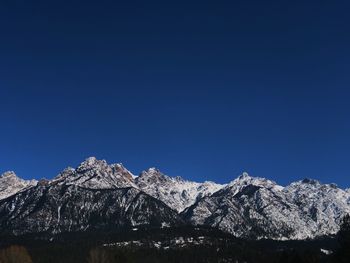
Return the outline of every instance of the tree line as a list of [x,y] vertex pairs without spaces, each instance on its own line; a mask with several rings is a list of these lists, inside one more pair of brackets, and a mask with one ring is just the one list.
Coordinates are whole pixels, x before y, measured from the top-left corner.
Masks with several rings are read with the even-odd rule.
[[340,230],[337,236],[337,244],[335,249],[332,254],[328,255],[320,251],[319,248],[300,250],[292,248],[280,250],[275,248],[270,250],[258,246],[251,242],[235,242],[229,241],[222,237],[210,244],[180,248],[161,249],[142,247],[105,247],[100,244],[93,245],[91,242],[67,243],[54,244],[33,246],[27,245],[12,245],[5,247],[0,250],[0,263],[56,263],[74,263],[80,262],[93,263],[136,263],[140,262],[145,263],[181,262],[185,263],[208,262],[208,263],[215,262],[233,262],[262,263],[266,262],[273,263],[346,263],[350,262],[350,216],[348,215],[343,218]]

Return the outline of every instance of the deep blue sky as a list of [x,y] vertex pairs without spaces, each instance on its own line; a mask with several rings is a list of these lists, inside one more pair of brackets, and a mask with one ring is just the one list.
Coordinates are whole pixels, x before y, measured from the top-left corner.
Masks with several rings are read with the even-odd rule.
[[121,162],[134,173],[155,165],[169,175],[180,175],[188,179],[228,182],[245,170],[255,176],[267,177],[283,184],[309,177],[350,187],[350,30],[349,1],[249,1],[124,1],[23,1],[7,0],[0,3],[0,171],[13,170],[23,178],[51,178],[66,166],[76,166],[89,155],[103,158],[110,162]]

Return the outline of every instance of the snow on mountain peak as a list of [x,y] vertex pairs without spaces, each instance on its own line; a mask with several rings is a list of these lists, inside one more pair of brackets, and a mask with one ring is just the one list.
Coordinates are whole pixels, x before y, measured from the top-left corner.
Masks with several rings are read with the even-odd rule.
[[164,174],[155,168],[151,168],[146,171],[143,171],[135,180],[136,185],[143,191],[152,196],[162,201],[175,210],[179,212],[183,210],[194,203],[199,199],[204,196],[210,195],[223,187],[223,185],[216,184],[212,182],[199,183],[185,180],[181,176],[174,177],[170,177]]
[[250,176],[247,172],[244,172],[244,173],[228,184],[227,187],[232,189],[232,190],[237,192],[247,185],[253,185],[261,187],[269,188],[273,188],[277,190],[281,190],[285,187],[276,184],[274,181],[269,180],[265,178],[258,177],[254,177]]
[[84,164],[84,163],[88,165],[92,165],[96,163],[97,162],[98,162],[97,158],[95,157],[89,157],[85,159],[86,160],[81,163]]
[[119,169],[123,170],[121,169],[125,169],[125,168],[122,163],[115,163],[117,164],[113,164],[115,168]]
[[320,185],[320,182],[316,180],[308,178],[304,178],[301,182],[301,183],[306,184],[316,185]]
[[149,168],[145,171],[144,171],[147,175],[151,175],[151,176],[155,175],[160,176],[164,174],[160,171],[160,170],[155,167],[150,167],[152,168]]
[[260,181],[265,179],[263,178],[256,177],[250,176],[247,172],[243,172],[242,174],[237,177],[237,178],[230,182],[230,184],[232,183],[243,182],[247,182]]
[[14,171],[8,171],[4,172],[1,176],[0,174],[0,178],[6,178],[13,177],[17,177],[17,176]]
[[24,180],[20,178],[12,171],[7,171],[0,176],[0,200],[8,197],[28,187],[29,187],[33,186],[37,184],[37,180]]
[[247,172],[243,172],[241,176],[239,177],[243,179],[244,178],[250,178],[249,174]]
[[90,189],[107,189],[112,190],[144,192],[147,197],[151,196],[161,201],[174,210],[181,212],[184,218],[195,224],[204,224],[214,226],[238,236],[246,236],[258,238],[293,239],[300,239],[309,238],[336,233],[339,229],[339,225],[343,216],[350,212],[350,189],[342,190],[334,184],[323,184],[316,180],[310,179],[304,179],[283,187],[268,179],[250,176],[246,171],[227,185],[223,185],[208,181],[201,183],[186,180],[181,177],[169,177],[154,167],[141,172],[139,176],[135,176],[120,163],[109,164],[104,160],[99,160],[94,157],[89,157],[76,168],[68,167],[52,180],[28,181],[18,178],[14,172],[6,172],[0,176],[0,200],[33,186],[37,184],[47,187],[79,186],[81,191],[96,193]]
[[127,169],[121,164],[123,163],[117,163],[115,164],[111,164],[110,167],[115,171],[113,172],[121,174],[123,178],[127,178],[131,183],[135,179],[135,175],[134,175]]
[[73,184],[82,187],[94,189],[109,189],[114,188],[133,187],[137,188],[133,181],[133,174],[124,167],[121,163],[113,164],[109,165],[105,160],[99,160],[94,157],[89,157],[84,161],[75,169],[71,168],[67,168],[56,177],[51,183],[64,183],[68,185]]
[[77,170],[80,171],[84,171],[88,169],[90,169],[104,167],[108,166],[107,162],[104,160],[99,160],[94,157],[90,157],[86,159],[78,166]]
[[237,236],[252,236],[256,238],[293,239],[301,239],[310,238],[337,233],[341,220],[346,214],[350,213],[350,193],[339,188],[334,184],[322,184],[316,180],[308,179],[296,182],[284,187],[278,185],[274,182],[263,178],[251,177],[241,175],[224,188],[212,195],[201,200],[184,211],[184,217],[191,222],[195,224],[204,224],[213,226],[229,232]]
[[297,204],[303,215],[309,216],[312,220],[309,221],[310,227],[318,235],[335,234],[339,229],[339,225],[344,215],[350,213],[350,207],[348,201],[350,197],[349,193],[339,188],[334,184],[323,184],[316,180],[310,179],[303,179],[305,180],[289,184],[284,190],[290,201]]

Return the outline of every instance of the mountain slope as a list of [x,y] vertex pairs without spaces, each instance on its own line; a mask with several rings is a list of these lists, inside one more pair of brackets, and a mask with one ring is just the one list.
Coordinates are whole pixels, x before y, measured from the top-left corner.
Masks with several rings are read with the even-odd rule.
[[0,232],[13,234],[40,233],[46,233],[53,234],[63,232],[71,232],[93,230],[109,230],[133,227],[140,225],[158,226],[180,224],[181,220],[175,211],[171,209],[160,201],[134,188],[104,189],[95,189],[83,188],[75,185],[59,184],[50,183],[52,184],[39,183],[38,186],[22,191],[12,196],[5,200],[0,200]]
[[0,200],[8,197],[26,188],[33,186],[37,184],[37,180],[24,180],[18,177],[17,177],[15,173],[11,171],[7,172],[6,172],[0,176]]
[[69,185],[75,185],[88,188],[95,189],[108,189],[115,188],[132,187],[137,188],[133,181],[133,174],[129,171],[121,164],[113,164],[109,165],[105,160],[98,160],[94,157],[90,157],[83,162],[75,169],[71,168],[67,168],[56,177],[49,182],[59,183],[63,183]]
[[334,184],[322,184],[316,180],[308,179],[304,179],[304,180],[293,183],[283,189],[290,202],[297,205],[309,228],[312,229],[312,236],[326,235],[335,233],[339,230],[339,226],[343,217],[347,214],[350,214],[350,194],[347,192],[339,188]]
[[98,160],[93,157],[89,157],[75,169],[71,168],[66,169],[50,182],[59,183],[63,183],[69,185],[76,185],[82,187],[94,189],[107,189],[125,187],[133,187],[139,189],[148,194],[162,201],[170,207],[179,212],[191,205],[197,200],[204,196],[212,194],[224,186],[210,182],[198,183],[184,180],[180,177],[170,177],[165,175],[155,168],[151,168],[142,172],[139,176],[135,176],[121,164],[113,164],[109,165],[105,160]]
[[139,188],[139,189],[156,198],[162,201],[172,208],[179,212],[183,210],[187,207],[193,204],[198,200],[203,197],[212,194],[220,189],[225,185],[222,185],[207,181],[203,183],[199,183],[185,180],[180,177],[170,177],[165,175],[155,168],[151,168],[146,171],[143,171],[139,176],[135,178],[135,183]]
[[[349,212],[349,204],[343,204],[347,197],[347,192],[337,188],[330,190],[331,186],[319,186],[319,188],[306,188],[310,193],[298,184],[284,188],[271,181],[261,178],[256,178],[243,174],[224,188],[210,196],[200,200],[195,204],[184,211],[182,215],[186,220],[196,225],[206,225],[213,226],[239,237],[251,238],[294,239],[303,239],[336,233],[339,229],[339,219]],[[322,216],[320,220],[313,218],[313,212],[317,202],[319,211]],[[326,212],[321,213],[322,207]]]
[[283,187],[279,186],[273,182],[262,178],[254,178],[244,174],[216,193],[199,201],[193,206],[187,209],[182,215],[193,224],[208,225],[221,229],[239,237],[250,238],[271,238],[275,239],[292,238],[298,238],[300,234],[294,229],[293,225],[297,224],[300,229],[303,229],[304,235],[300,238],[305,237],[309,234],[304,222],[298,217],[298,209],[295,205],[288,203],[282,191]]
[[350,212],[350,192],[339,188],[333,184],[323,184],[311,179],[302,180],[283,187],[270,180],[250,176],[245,173],[225,186],[211,182],[198,183],[185,180],[180,177],[169,177],[153,167],[143,172],[137,177],[120,164],[109,164],[105,161],[90,157],[83,162],[76,168],[67,168],[52,180],[28,181],[20,179],[13,173],[9,172],[0,177],[0,233],[54,233],[127,228],[139,225],[165,226],[182,224],[184,220],[191,224],[215,227],[239,237],[256,239],[269,238],[281,240],[288,239],[304,239],[333,234],[339,230],[339,225],[344,215]]

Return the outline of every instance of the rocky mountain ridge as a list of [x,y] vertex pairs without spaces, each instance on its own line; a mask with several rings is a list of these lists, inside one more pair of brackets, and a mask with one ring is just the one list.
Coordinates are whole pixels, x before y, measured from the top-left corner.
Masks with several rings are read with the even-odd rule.
[[34,186],[37,184],[37,180],[24,180],[20,178],[12,171],[8,171],[0,175],[0,200],[8,197],[20,191],[29,187]]
[[343,216],[350,213],[350,192],[339,188],[334,184],[322,184],[316,180],[306,179],[296,182],[284,187],[264,178],[252,177],[245,173],[226,185],[217,184],[213,182],[198,183],[185,180],[180,177],[169,177],[155,168],[148,169],[135,176],[121,164],[109,164],[105,161],[90,157],[83,162],[76,168],[67,168],[52,180],[28,181],[20,179],[12,173],[6,173],[0,177],[0,232],[9,232],[15,234],[46,232],[53,234],[68,231],[80,231],[134,227],[140,225],[169,226],[185,223],[215,227],[239,237],[256,239],[269,238],[281,240],[314,238],[319,236],[335,234],[339,229],[339,225]]
[[141,190],[154,197],[162,201],[175,210],[179,212],[183,211],[184,209],[193,204],[198,200],[205,196],[210,195],[225,186],[223,185],[208,181],[201,183],[190,181],[185,180],[180,177],[170,177],[161,173],[157,168],[151,168],[147,170],[142,172],[139,176],[135,178],[135,183]]
[[287,239],[305,239],[334,234],[338,231],[341,220],[346,214],[350,214],[350,194],[333,184],[322,184],[314,180],[308,179],[293,183],[285,187],[279,186],[275,182],[262,178],[254,178],[245,173],[211,196],[203,198],[183,212],[182,216],[188,221],[195,225],[209,225],[231,233],[239,237],[259,239],[264,238],[270,238],[282,240]]

